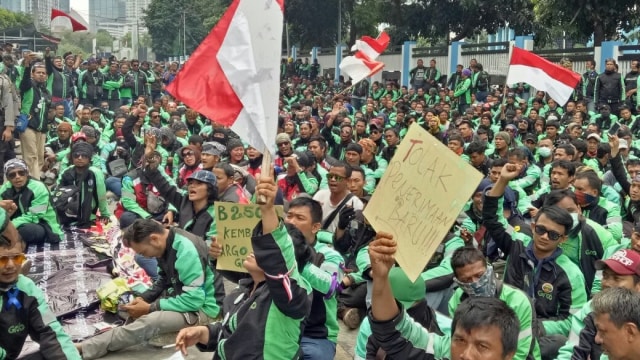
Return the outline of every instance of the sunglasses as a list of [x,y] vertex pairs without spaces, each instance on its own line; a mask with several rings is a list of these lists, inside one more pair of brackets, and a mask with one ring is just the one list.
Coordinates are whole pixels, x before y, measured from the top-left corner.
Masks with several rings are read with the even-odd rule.
[[329,172],[326,176],[328,181],[329,180],[335,180],[339,182],[344,180],[345,178],[345,177],[335,174],[331,174]]
[[196,154],[192,151],[188,151],[183,153],[183,157],[192,156],[193,156]]
[[290,144],[290,142],[282,142],[278,144],[277,143],[278,147],[285,146]]
[[73,158],[77,159],[79,158],[83,158],[87,159],[90,157],[85,154],[78,153],[74,153],[73,155],[72,153]]
[[370,133],[373,134],[380,134],[380,131],[378,130],[370,130]]
[[543,226],[539,225],[535,225],[534,228],[535,233],[540,236],[544,235],[545,233],[547,234],[549,239],[553,241],[558,241],[563,235],[557,232],[550,230],[547,229]]
[[25,254],[24,253],[20,253],[20,254],[5,256],[0,256],[0,267],[4,268],[8,265],[9,261],[12,261],[15,265],[19,266],[23,264],[25,262],[26,258]]
[[6,175],[8,179],[13,179],[17,177],[18,176],[22,177],[26,176],[27,172],[24,170],[16,170],[18,171],[11,172]]

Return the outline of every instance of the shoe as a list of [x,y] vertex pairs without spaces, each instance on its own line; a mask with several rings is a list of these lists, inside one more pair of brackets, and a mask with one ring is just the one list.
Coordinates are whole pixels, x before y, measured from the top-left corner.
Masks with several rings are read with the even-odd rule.
[[350,329],[357,329],[362,321],[364,319],[363,318],[359,309],[355,308],[349,308],[344,312],[343,319],[344,324]]

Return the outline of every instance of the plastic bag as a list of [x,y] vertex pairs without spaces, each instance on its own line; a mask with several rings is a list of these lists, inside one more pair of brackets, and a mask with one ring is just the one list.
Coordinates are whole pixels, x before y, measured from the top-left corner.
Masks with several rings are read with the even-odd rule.
[[98,297],[100,300],[100,308],[105,311],[113,313],[117,313],[119,300],[122,295],[130,291],[130,290],[126,283],[126,280],[122,278],[116,278],[105,284],[96,290]]

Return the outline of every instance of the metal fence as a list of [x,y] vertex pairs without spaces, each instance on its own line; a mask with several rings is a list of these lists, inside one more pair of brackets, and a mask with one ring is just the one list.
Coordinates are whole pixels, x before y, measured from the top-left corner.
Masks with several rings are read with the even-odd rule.
[[587,71],[586,61],[595,59],[593,46],[588,48],[555,49],[534,50],[534,53],[552,62],[557,63],[562,59],[566,58],[572,61],[574,71],[581,74]]
[[640,45],[627,45],[623,46],[619,46],[618,49],[620,54],[617,59],[619,71],[623,76],[630,71],[630,65],[632,60],[640,60]]
[[461,57],[460,62],[464,67],[468,67],[472,59],[476,59],[478,63],[482,64],[484,70],[493,76],[506,76],[508,71],[509,63],[509,42],[498,42],[495,43],[465,44],[461,46]]
[[429,66],[430,60],[435,59],[436,61],[436,68],[444,75],[448,75],[449,71],[449,57],[448,50],[449,50],[447,46],[436,46],[434,47],[417,47],[412,49],[412,63],[410,64],[410,68],[416,67],[418,59],[422,59],[424,63],[424,66]]

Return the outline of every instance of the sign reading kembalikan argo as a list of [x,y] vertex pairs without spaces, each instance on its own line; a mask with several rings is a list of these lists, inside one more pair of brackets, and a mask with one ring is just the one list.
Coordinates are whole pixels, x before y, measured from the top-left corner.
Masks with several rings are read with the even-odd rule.
[[[214,204],[216,211],[217,241],[222,247],[222,254],[217,260],[217,269],[241,272],[248,272],[243,266],[243,262],[248,255],[252,252],[251,237],[255,227],[259,222],[261,218],[261,212],[259,206],[254,204],[240,204],[221,202],[217,202]],[[276,210],[279,216],[283,216],[283,206],[276,206]]]

